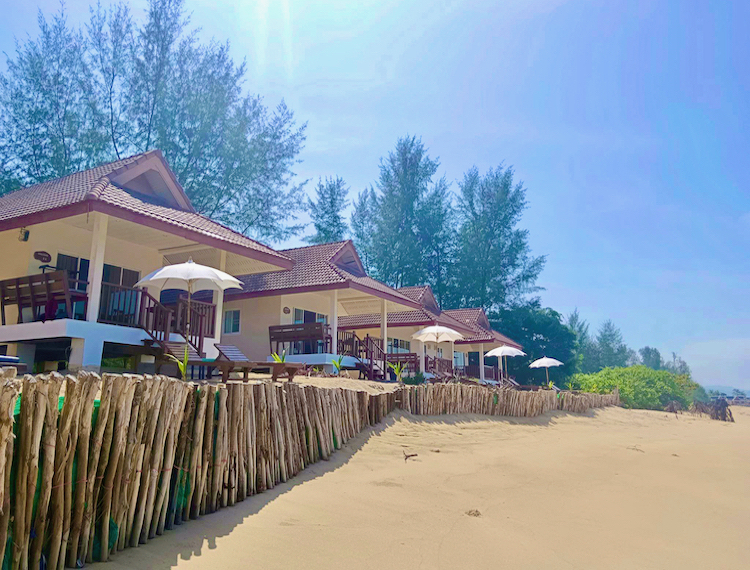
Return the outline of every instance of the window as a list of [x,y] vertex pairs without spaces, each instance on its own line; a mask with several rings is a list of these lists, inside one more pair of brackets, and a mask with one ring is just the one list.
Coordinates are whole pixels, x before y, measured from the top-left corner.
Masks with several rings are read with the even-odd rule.
[[240,331],[240,309],[234,310],[228,310],[224,312],[224,317],[223,334],[238,334]]
[[[322,341],[298,341],[291,343],[290,350],[291,354],[320,354],[325,352],[325,343]],[[298,308],[295,308],[293,312],[294,318],[293,324],[320,323],[327,324],[328,320],[327,315],[318,313],[311,311]]]
[[387,351],[394,354],[405,353],[411,353],[410,345],[410,341],[392,338],[388,338]]
[[454,365],[457,367],[463,368],[465,365],[465,357],[464,353],[460,352],[454,352]]

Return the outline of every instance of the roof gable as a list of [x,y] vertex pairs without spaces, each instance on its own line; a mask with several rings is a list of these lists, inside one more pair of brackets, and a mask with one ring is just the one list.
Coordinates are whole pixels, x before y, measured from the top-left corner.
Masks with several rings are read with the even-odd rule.
[[363,277],[367,274],[359,256],[351,240],[347,240],[330,258],[330,263],[351,274],[356,276]]
[[134,160],[115,169],[107,175],[110,182],[131,194],[155,201],[161,205],[191,212],[195,211],[186,194],[166,162],[160,150],[156,150],[139,156]]

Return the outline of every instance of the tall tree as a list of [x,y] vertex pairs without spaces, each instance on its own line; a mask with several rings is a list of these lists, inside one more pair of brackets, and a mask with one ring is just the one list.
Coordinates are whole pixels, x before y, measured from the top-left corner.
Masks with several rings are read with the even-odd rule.
[[375,231],[375,218],[377,206],[377,200],[374,189],[370,187],[359,193],[355,201],[350,224],[354,243],[359,253],[364,266],[368,272],[374,270],[373,238]]
[[596,362],[595,345],[590,333],[589,323],[581,317],[577,308],[567,317],[567,326],[573,331],[576,336],[575,355],[576,371],[584,373],[595,372]]
[[542,384],[546,382],[546,377],[541,370],[529,369],[529,363],[544,356],[553,357],[563,362],[564,366],[549,369],[550,380],[560,387],[565,387],[567,378],[576,371],[576,335],[563,321],[562,315],[550,308],[543,308],[537,298],[529,302],[491,312],[489,316],[492,327],[502,332],[523,345],[523,349],[527,356],[507,358],[509,374],[522,384]]
[[376,275],[382,280],[395,287],[421,284],[426,278],[420,246],[419,228],[422,221],[419,216],[422,202],[434,185],[432,178],[438,170],[439,162],[430,158],[421,140],[416,137],[405,137],[398,140],[394,151],[390,152],[386,158],[381,159],[379,179],[377,183],[375,226],[373,239],[372,260]]
[[4,174],[9,179],[32,183],[63,176],[94,165],[106,159],[106,137],[101,128],[102,117],[92,93],[92,77],[85,55],[86,42],[82,32],[68,28],[65,12],[61,10],[49,20],[40,11],[38,15],[39,38],[16,42],[15,58],[7,57],[7,71],[0,76],[0,143],[9,158]]
[[8,57],[7,70],[0,78],[0,146],[5,158],[0,188],[44,181],[115,159],[160,147],[197,210],[243,232],[262,239],[281,240],[300,230],[295,214],[303,204],[303,184],[293,184],[294,168],[305,140],[305,125],[298,126],[293,114],[283,102],[274,109],[267,108],[260,97],[245,93],[242,88],[247,66],[234,63],[227,44],[201,43],[184,15],[184,0],[149,0],[144,23],[135,23],[125,2],[105,10],[98,4],[93,7],[85,32],[69,27],[62,11],[49,22],[39,13],[40,38],[17,42],[15,57]]
[[545,256],[532,256],[528,242],[528,230],[517,228],[526,205],[526,190],[521,182],[514,182],[513,168],[506,168],[501,165],[482,176],[476,167],[469,170],[459,184],[458,214],[460,225],[460,245],[455,285],[451,298],[453,306],[478,306],[490,310],[519,303],[527,295],[539,290],[536,281],[545,263]]
[[596,337],[596,346],[597,366],[599,370],[608,367],[623,367],[627,366],[630,354],[628,348],[623,341],[622,335],[621,331],[617,328],[611,320],[607,320],[601,326]]
[[417,215],[419,222],[417,229],[417,238],[420,248],[426,284],[430,285],[440,306],[447,301],[447,297],[453,275],[457,242],[455,228],[455,214],[450,193],[446,179],[442,178],[437,181],[432,189],[427,192],[417,209]]
[[663,361],[659,350],[653,347],[645,346],[638,351],[641,363],[646,366],[655,370],[659,370],[663,368]]
[[343,217],[343,210],[349,206],[347,198],[349,189],[341,177],[327,178],[323,181],[319,179],[316,189],[316,200],[308,199],[308,209],[316,233],[306,239],[307,243],[319,244],[344,240],[347,230],[347,224]]
[[691,370],[688,364],[678,355],[674,352],[672,352],[672,360],[664,362],[663,368],[667,370],[676,374],[683,375],[690,377],[691,375]]

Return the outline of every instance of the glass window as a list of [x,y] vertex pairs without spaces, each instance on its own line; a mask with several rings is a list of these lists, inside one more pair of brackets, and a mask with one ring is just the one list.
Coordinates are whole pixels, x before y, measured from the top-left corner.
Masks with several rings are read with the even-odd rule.
[[465,357],[464,353],[460,352],[454,352],[454,365],[458,367],[464,367],[465,365]]
[[240,332],[240,309],[230,310],[225,311],[224,315],[224,319],[223,334],[236,334]]
[[410,348],[410,341],[400,339],[388,338],[387,349],[388,353],[392,353],[396,354],[403,353],[409,353],[411,349]]

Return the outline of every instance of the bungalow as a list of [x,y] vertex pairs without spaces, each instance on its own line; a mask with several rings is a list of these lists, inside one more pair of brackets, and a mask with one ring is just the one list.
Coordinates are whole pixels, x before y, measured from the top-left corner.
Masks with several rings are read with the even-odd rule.
[[[416,310],[390,314],[388,320],[388,354],[389,360],[406,361],[417,360],[419,370],[429,374],[459,374],[483,380],[500,380],[498,366],[483,363],[480,367],[480,356],[492,349],[504,345],[521,348],[519,344],[491,328],[485,313],[481,308],[471,309],[441,310],[429,285],[401,287],[398,292],[419,303],[420,307]],[[445,343],[438,345],[416,341],[411,337],[420,329],[432,325],[440,325],[452,328],[463,335],[464,339],[453,344]],[[370,314],[339,318],[339,330],[356,332],[359,336],[371,334],[376,323],[376,315]]]
[[289,257],[198,214],[158,149],[57,179],[21,189],[0,197],[0,249],[4,258],[0,271],[0,353],[18,356],[22,362],[38,370],[64,368],[99,369],[103,358],[134,355],[147,370],[159,353],[172,351],[173,343],[190,344],[198,354],[214,357],[222,326],[222,297],[216,293],[209,301],[192,304],[190,339],[184,336],[187,306],[182,299],[175,298],[171,307],[161,303],[159,291],[133,288],[140,277],[164,265],[183,262],[189,259],[235,274],[248,275],[290,269],[294,263]]
[[[266,360],[271,353],[285,354],[287,360],[325,367],[330,370],[334,361],[341,357],[343,366],[352,369],[358,368],[370,378],[382,378],[386,370],[383,338],[387,338],[390,315],[406,310],[419,309],[419,302],[368,276],[352,241],[344,241],[284,250],[279,252],[293,261],[293,267],[286,271],[239,276],[243,284],[242,290],[226,290],[222,334],[227,341],[239,348],[252,360]],[[341,330],[341,318],[355,318],[364,313],[377,321],[366,336],[358,336],[349,330]]]

